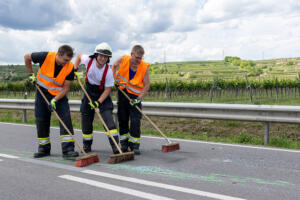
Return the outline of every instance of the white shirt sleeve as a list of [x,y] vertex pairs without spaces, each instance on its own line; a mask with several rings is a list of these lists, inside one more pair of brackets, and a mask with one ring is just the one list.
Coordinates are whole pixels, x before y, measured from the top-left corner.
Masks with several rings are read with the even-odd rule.
[[105,87],[113,87],[114,86],[114,82],[112,70],[109,66],[109,69],[108,69],[105,81]]
[[89,62],[91,58],[87,55],[83,54],[81,58],[81,63],[79,64],[84,64],[87,69],[88,62]]

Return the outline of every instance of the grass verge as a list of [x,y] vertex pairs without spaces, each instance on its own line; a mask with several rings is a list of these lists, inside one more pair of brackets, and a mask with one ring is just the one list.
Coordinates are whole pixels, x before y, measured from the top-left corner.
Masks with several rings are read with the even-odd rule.
[[[264,129],[262,123],[247,122],[229,121],[202,120],[198,119],[167,118],[156,117],[150,117],[168,137],[175,138],[198,140],[216,142],[243,144],[256,145],[264,145]],[[300,149],[300,142],[299,126],[297,125],[273,124],[270,128],[270,138],[268,146],[275,147],[293,149]],[[14,110],[0,110],[0,122],[23,123],[23,112]],[[150,123],[144,119],[142,121],[142,135],[161,136],[156,130],[154,130]],[[81,129],[81,121],[79,113],[71,113],[73,125],[74,128]],[[33,111],[27,111],[27,124],[35,124],[35,120]],[[94,125],[94,130],[101,131],[105,131],[99,120],[95,116]],[[54,115],[52,115],[51,126],[59,126],[59,122]]]

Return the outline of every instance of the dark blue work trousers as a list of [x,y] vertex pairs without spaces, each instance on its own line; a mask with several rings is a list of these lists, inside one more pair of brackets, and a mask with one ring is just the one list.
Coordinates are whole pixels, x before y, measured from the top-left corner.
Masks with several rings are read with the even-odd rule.
[[[37,137],[40,138],[48,138],[50,134],[50,128],[51,112],[48,105],[38,90],[36,90],[35,105],[35,112],[37,131]],[[71,118],[69,105],[68,103],[68,99],[66,96],[56,102],[56,111],[58,115],[67,127],[72,134],[74,134]],[[74,141],[69,142],[65,142],[61,141],[62,148],[62,152],[65,153],[69,151],[74,151]],[[39,152],[43,151],[45,152],[50,151],[51,147],[51,143],[44,145],[39,144]],[[50,94],[47,90],[41,87],[40,88],[48,100],[50,102],[53,97],[54,99],[54,96]],[[69,134],[62,125],[63,124],[59,123],[60,127],[60,135],[69,135]]]

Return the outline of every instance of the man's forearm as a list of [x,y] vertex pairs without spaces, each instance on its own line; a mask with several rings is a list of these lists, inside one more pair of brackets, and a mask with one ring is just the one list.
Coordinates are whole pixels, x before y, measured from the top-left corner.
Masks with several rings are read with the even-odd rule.
[[104,91],[98,100],[99,103],[103,103],[104,101],[109,95],[111,91],[111,87],[107,88],[106,87]]
[[138,97],[141,99],[145,98],[144,97],[147,93],[150,87],[148,84],[146,87],[145,85],[141,93]]
[[63,90],[59,92],[59,94],[54,97],[56,98],[54,99],[59,100],[66,96],[69,91],[69,89],[65,88]]
[[24,59],[25,65],[29,73],[33,73],[33,69],[32,65],[31,54],[26,54],[24,57]]
[[55,97],[56,100],[59,100],[66,96],[70,89],[72,82],[73,81],[66,80],[65,81],[64,85],[62,89]]

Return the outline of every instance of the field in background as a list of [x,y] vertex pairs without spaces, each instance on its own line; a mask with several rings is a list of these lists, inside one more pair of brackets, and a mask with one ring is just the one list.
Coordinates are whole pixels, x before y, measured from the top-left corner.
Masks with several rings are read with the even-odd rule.
[[[234,62],[225,62],[225,60],[211,61],[176,62],[158,63],[152,63],[149,68],[151,81],[163,81],[167,78],[170,80],[194,81],[201,80],[211,80],[215,77],[226,80],[240,79],[244,79],[247,74],[250,79],[293,79],[298,78],[298,72],[300,72],[300,58],[280,58],[282,59],[263,60],[249,61],[241,60],[245,65]],[[12,81],[21,81],[27,78],[27,71],[25,65],[0,65],[0,83]],[[255,64],[248,67],[246,62],[252,62]],[[34,64],[34,71],[37,72],[38,66]],[[84,66],[80,66],[79,71],[84,71]]]
[[298,77],[298,72],[300,72],[300,58],[283,58],[281,59],[265,60],[261,60],[253,61],[255,64],[255,66],[249,67],[242,67],[238,65],[235,65],[229,62],[221,61],[204,61],[182,62],[155,63],[150,65],[151,76],[151,81],[161,81],[166,79],[166,78],[174,80],[191,80],[195,81],[200,79],[203,80],[211,80],[215,77],[227,80],[240,79],[244,79],[247,74],[250,79],[271,79],[275,78],[282,79],[294,79]]

